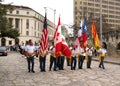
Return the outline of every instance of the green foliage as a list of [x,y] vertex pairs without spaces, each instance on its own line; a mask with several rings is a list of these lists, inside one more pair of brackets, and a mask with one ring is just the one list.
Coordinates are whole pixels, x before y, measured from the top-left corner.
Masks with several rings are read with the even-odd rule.
[[20,35],[18,30],[10,28],[9,24],[8,23],[8,19],[6,17],[8,9],[9,10],[13,10],[13,9],[11,5],[5,5],[0,3],[0,37],[5,37],[16,38]]
[[7,32],[7,36],[11,38],[15,38],[14,39],[18,37],[20,35],[18,31],[19,30],[13,29],[9,29]]
[[7,27],[8,24],[7,23],[7,18],[5,17],[7,10],[4,5],[0,4],[0,30],[1,34],[3,31],[4,33],[6,29],[7,30],[8,25]]

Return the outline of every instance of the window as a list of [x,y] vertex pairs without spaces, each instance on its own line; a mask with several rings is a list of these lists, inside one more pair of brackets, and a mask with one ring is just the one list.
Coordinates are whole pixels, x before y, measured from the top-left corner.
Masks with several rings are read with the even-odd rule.
[[36,36],[36,31],[34,34],[35,38]]
[[29,31],[26,31],[26,35],[29,36]]
[[34,24],[35,30],[36,28],[36,22],[35,20]]
[[40,25],[38,21],[38,30],[39,32]]
[[40,37],[40,33],[38,33],[38,37]]
[[16,11],[16,14],[19,14],[19,11]]
[[77,4],[76,0],[75,3],[76,4]]
[[13,22],[13,18],[9,18],[9,27],[12,27]]
[[10,45],[12,45],[12,41],[10,39],[9,44]]
[[29,19],[27,19],[26,22],[26,28],[29,29]]
[[9,12],[11,15],[13,11],[11,10]]
[[15,28],[19,28],[19,19],[15,19]]
[[29,14],[29,12],[26,13]]

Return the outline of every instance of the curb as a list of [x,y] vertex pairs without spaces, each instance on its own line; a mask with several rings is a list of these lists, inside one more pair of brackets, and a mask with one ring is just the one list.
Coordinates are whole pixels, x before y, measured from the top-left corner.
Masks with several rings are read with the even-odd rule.
[[[116,65],[120,65],[120,62],[116,62],[108,61],[104,60],[105,63],[116,64]],[[93,61],[98,61],[98,59],[96,59],[92,58]]]

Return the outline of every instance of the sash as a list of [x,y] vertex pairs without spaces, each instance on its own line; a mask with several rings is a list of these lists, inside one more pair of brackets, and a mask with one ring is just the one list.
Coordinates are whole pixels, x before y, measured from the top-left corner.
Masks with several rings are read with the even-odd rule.
[[34,52],[32,53],[28,53],[28,56],[31,57],[35,55]]

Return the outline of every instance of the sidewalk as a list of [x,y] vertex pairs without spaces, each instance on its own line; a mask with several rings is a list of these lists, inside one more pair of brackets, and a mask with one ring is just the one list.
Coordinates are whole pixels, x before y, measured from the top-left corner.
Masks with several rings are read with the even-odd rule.
[[[105,57],[104,62],[107,63],[115,64],[120,65],[120,58],[109,57]],[[98,59],[98,57],[93,57],[92,60],[96,61],[100,61]]]

